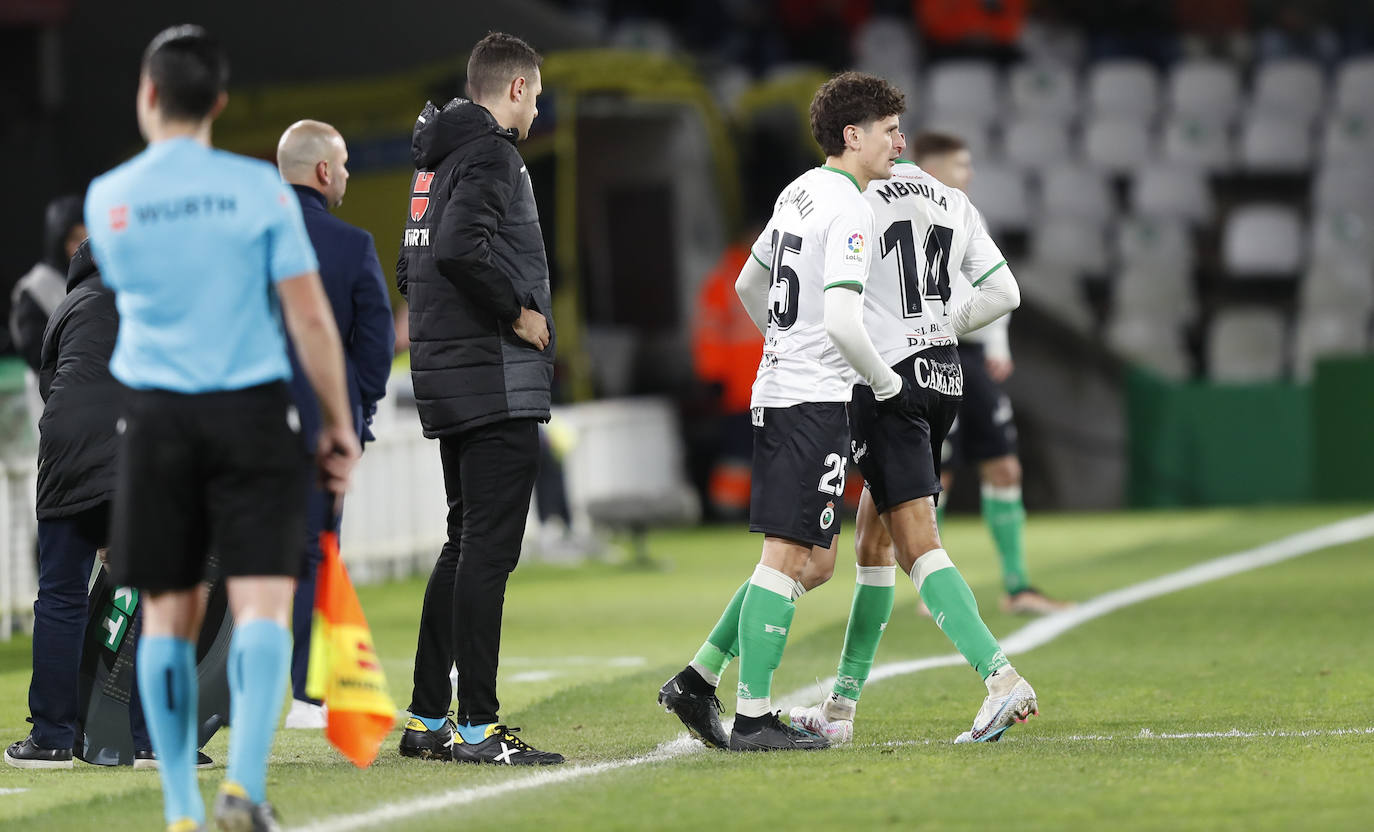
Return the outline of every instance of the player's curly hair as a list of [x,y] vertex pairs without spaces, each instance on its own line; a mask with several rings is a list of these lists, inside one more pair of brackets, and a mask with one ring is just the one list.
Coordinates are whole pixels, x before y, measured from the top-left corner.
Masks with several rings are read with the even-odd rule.
[[870,74],[848,71],[834,76],[817,90],[810,107],[810,124],[813,136],[826,156],[840,156],[845,149],[844,130],[847,125],[863,126],[892,115],[901,115],[905,110],[905,96],[901,91],[883,79]]

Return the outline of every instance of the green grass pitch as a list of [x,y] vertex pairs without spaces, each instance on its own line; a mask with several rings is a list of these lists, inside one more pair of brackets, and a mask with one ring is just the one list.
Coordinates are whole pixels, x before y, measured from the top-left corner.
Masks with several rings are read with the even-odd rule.
[[[400,722],[371,769],[356,771],[315,732],[281,731],[274,747],[268,790],[287,828],[337,829],[351,815],[353,828],[382,829],[973,829],[1366,829],[1374,803],[1374,539],[1343,545],[1133,605],[1084,624],[1012,660],[1040,693],[1041,716],[1011,729],[999,745],[953,746],[949,740],[967,727],[985,691],[968,667],[948,667],[882,680],[865,690],[852,746],[805,755],[737,755],[671,746],[673,753],[642,761],[683,732],[654,702],[657,686],[691,657],[731,594],[756,563],[760,541],[739,528],[661,532],[649,541],[663,571],[639,571],[605,563],[570,570],[531,563],[517,570],[508,592],[500,692],[505,716],[536,746],[564,752],[571,766],[537,772],[404,761],[395,751]],[[1032,516],[1027,541],[1033,579],[1049,592],[1084,599],[1363,512],[1370,506]],[[157,774],[78,765],[73,771],[25,772],[0,766],[0,829],[112,831],[161,828]],[[852,556],[846,531],[834,581],[801,599],[774,697],[811,690],[835,669],[852,591]],[[422,579],[360,588],[396,705],[406,707]],[[998,568],[989,538],[976,518],[953,518],[945,534],[947,549],[974,589],[991,630],[1002,637],[1026,623],[997,612]],[[949,654],[952,648],[930,621],[915,616],[915,589],[899,580],[896,606],[877,663]],[[0,643],[0,740],[7,744],[26,734],[29,640]],[[207,801],[223,775],[227,736],[224,731],[205,749],[218,763],[199,777]],[[524,779],[552,774],[569,779],[522,786]],[[721,689],[733,693],[733,668]]]

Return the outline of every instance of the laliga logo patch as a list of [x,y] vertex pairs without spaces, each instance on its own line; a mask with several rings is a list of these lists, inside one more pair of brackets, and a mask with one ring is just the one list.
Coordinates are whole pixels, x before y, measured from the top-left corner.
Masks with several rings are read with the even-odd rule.
[[112,207],[109,211],[109,220],[111,230],[115,232],[123,232],[128,226],[128,204],[122,204]]
[[820,515],[820,525],[823,530],[828,530],[833,524],[835,520],[835,511],[834,502],[832,501],[827,503]]
[[856,255],[862,253],[864,249],[864,238],[862,234],[856,231],[849,236],[847,242],[848,251]]
[[[431,171],[421,171],[416,174],[413,194],[429,194],[435,173]],[[412,196],[411,202],[410,215],[412,221],[420,221],[426,213],[430,202],[429,198],[424,196]]]

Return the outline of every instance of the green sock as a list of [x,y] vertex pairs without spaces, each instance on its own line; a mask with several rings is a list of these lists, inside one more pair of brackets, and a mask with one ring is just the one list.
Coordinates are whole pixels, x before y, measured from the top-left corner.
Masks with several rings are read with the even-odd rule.
[[771,709],[771,683],[774,670],[779,666],[785,647],[788,633],[795,609],[791,596],[794,585],[792,579],[781,572],[760,564],[751,578],[740,609],[740,657],[737,714],[749,717],[765,716]]
[[965,580],[951,562],[945,550],[937,549],[926,553],[918,558],[912,570],[911,577],[936,623],[968,662],[985,680],[994,672],[1008,664],[1007,658],[979,615],[976,600]]
[[739,627],[740,609],[750,582],[746,581],[736,591],[716,624],[690,664],[710,685],[717,686],[724,670],[739,653]]
[[1025,589],[1030,585],[1024,550],[1024,529],[1026,516],[1022,501],[1020,485],[1002,488],[984,485],[982,489],[982,516],[993,538],[1001,559],[1004,587],[1008,593],[1015,593]]
[[[729,663],[740,655],[739,623],[739,609],[749,584],[747,580],[738,590],[710,635],[690,664],[704,680],[714,686],[718,686],[720,677]],[[807,591],[800,581],[795,581],[790,600],[794,602]],[[728,646],[720,647],[728,642]]]
[[879,643],[893,609],[895,594],[895,566],[864,567],[858,566],[858,574],[841,657],[833,690],[836,695],[855,701],[859,699],[874,662]]

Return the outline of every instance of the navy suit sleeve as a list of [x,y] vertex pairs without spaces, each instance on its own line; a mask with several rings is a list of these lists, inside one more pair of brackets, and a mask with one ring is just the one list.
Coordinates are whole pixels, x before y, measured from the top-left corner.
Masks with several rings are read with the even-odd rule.
[[[353,330],[346,346],[356,373],[365,422],[370,422],[378,401],[384,397],[392,361],[395,337],[391,306],[383,275],[372,236],[365,233],[360,258],[360,268],[352,286]],[[362,433],[369,438],[371,434],[363,428]]]

